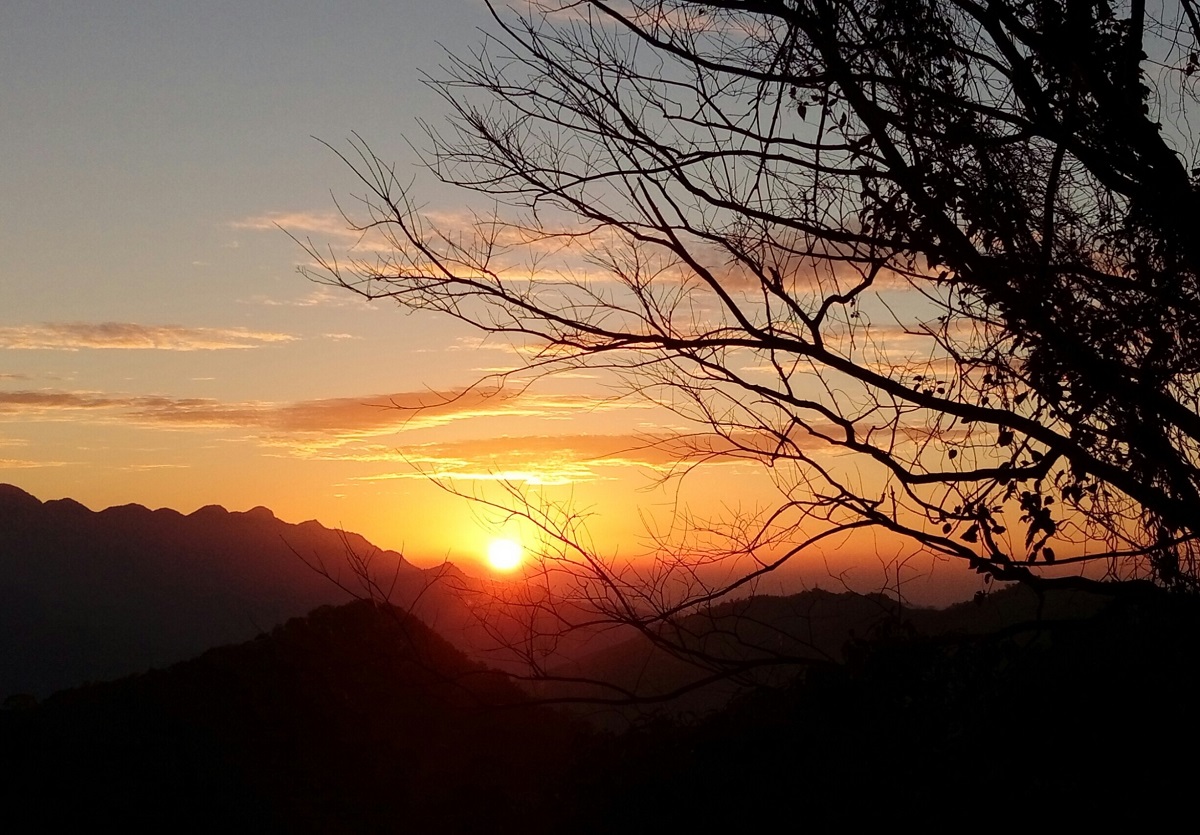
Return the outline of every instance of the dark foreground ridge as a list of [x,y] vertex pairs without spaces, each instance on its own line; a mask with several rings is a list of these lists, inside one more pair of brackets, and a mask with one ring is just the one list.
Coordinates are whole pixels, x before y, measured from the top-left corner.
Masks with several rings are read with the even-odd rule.
[[575,725],[552,711],[527,704],[528,698],[502,675],[473,663],[415,618],[396,609],[361,601],[338,607],[323,607],[244,644],[215,649],[166,670],[59,693],[37,707],[1,713],[4,790],[47,822],[94,824],[105,821],[169,831],[210,831],[235,826],[237,831],[486,831],[489,821],[513,821],[522,809],[547,807],[541,792],[552,770],[566,759]]
[[[527,698],[506,676],[475,664],[410,615],[364,602],[318,609],[248,643],[217,649],[168,670],[60,693],[37,705],[0,712],[0,777],[9,805],[38,810],[39,823],[119,823],[136,830],[370,832],[579,832],[752,831],[871,822],[952,826],[983,818],[1004,824],[1150,822],[1190,813],[1190,794],[1170,787],[1194,785],[1199,737],[1191,705],[1198,665],[1194,645],[1200,618],[1193,601],[1165,595],[1118,602],[1090,615],[976,631],[967,610],[953,612],[961,626],[925,635],[912,621],[894,619],[844,643],[841,663],[814,667],[779,686],[742,691],[726,708],[686,722],[650,718],[623,734],[601,734]],[[1021,609],[1020,591],[1001,607]]]

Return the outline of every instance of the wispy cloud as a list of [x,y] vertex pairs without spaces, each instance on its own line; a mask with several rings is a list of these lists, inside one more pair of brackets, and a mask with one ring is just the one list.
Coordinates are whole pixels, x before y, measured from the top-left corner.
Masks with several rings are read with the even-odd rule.
[[455,390],[408,392],[363,397],[331,398],[288,403],[226,402],[209,398],[179,398],[55,390],[0,392],[0,420],[73,421],[101,425],[138,425],[165,429],[233,433],[239,440],[252,441],[280,456],[326,461],[386,463],[399,469],[385,478],[404,478],[433,473],[436,477],[454,480],[492,480],[500,478],[538,484],[561,484],[613,478],[615,468],[646,468],[666,473],[697,450],[633,435],[548,435],[513,438],[493,437],[449,443],[405,444],[407,430],[424,429],[464,420],[520,416],[552,420],[576,416],[585,411],[604,411],[629,408],[625,401],[595,401],[582,396],[533,394],[522,390],[473,388]]
[[268,441],[289,445],[306,441],[315,445],[337,444],[411,428],[439,425],[455,420],[499,414],[537,414],[553,407],[568,409],[568,404],[553,401],[539,406],[537,402],[517,405],[517,393],[496,389],[475,388],[461,390],[408,392],[360,397],[332,398],[286,403],[256,402],[227,402],[209,398],[179,398],[54,390],[0,392],[0,417],[72,420],[83,414],[87,420],[180,428],[251,429]]
[[0,393],[0,414],[17,414],[40,413],[57,410],[85,410],[127,406],[132,401],[128,398],[115,398],[97,394],[47,391],[17,391]]
[[10,459],[0,458],[0,470],[13,469],[27,469],[46,468],[67,466],[69,462],[55,461],[42,461],[18,459]]
[[664,435],[658,438],[632,434],[549,435],[473,439],[449,443],[434,443],[390,449],[380,445],[329,450],[313,457],[342,460],[393,462],[402,467],[392,472],[360,477],[356,480],[433,479],[452,481],[505,481],[535,485],[553,485],[615,479],[632,468],[666,475],[699,461],[733,464],[750,460],[766,460],[777,454],[827,449],[827,443],[807,436],[789,439],[792,450],[780,450],[778,441],[759,433],[744,433],[730,439],[712,435]]
[[109,322],[101,323],[68,322],[0,327],[0,348],[49,350],[118,349],[185,351],[243,349],[294,341],[297,337],[285,333],[254,331],[243,328],[213,328]]
[[363,311],[368,311],[378,309],[366,303],[362,298],[351,293],[327,286],[315,286],[307,293],[297,298],[276,298],[262,294],[258,294],[240,300],[240,303],[276,307],[289,307],[310,308],[314,307],[339,308],[353,308]]
[[[353,480],[370,481],[401,479],[434,479],[448,481],[502,481],[532,485],[550,486],[610,479],[614,474],[604,471],[612,467],[661,469],[674,463],[670,456],[645,439],[627,435],[549,435],[476,439],[450,443],[425,444],[390,450],[379,446],[359,451],[363,460],[389,461],[403,465],[401,470],[359,477]],[[336,450],[331,457],[359,458],[355,450]]]
[[257,231],[268,231],[277,232],[280,228],[294,235],[304,235],[317,234],[323,236],[346,237],[358,237],[359,234],[349,229],[347,221],[340,215],[334,212],[280,211],[251,216],[232,222],[233,228]]
[[224,403],[212,400],[164,400],[138,405],[130,415],[134,419],[163,424],[259,428],[287,436],[308,435],[326,435],[336,438],[369,436],[377,433],[398,431],[407,427],[426,426],[504,411],[514,395],[493,389],[470,389],[444,392],[425,391],[342,398],[330,398],[288,403]]

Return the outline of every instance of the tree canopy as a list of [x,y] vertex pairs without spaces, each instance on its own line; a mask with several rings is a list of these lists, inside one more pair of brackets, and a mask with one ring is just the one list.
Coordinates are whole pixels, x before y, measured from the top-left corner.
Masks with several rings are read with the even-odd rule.
[[[424,216],[391,166],[358,139],[344,155],[366,187],[356,228],[383,235],[389,246],[378,260],[323,259],[313,277],[416,310],[441,312],[531,346],[525,372],[603,367],[652,400],[686,417],[697,432],[672,441],[697,461],[736,456],[762,462],[778,488],[779,504],[752,524],[729,527],[722,558],[746,558],[745,569],[665,603],[612,571],[576,537],[567,511],[517,502],[557,543],[543,557],[599,588],[588,597],[619,618],[651,610],[660,618],[722,594],[835,534],[870,526],[905,537],[915,549],[966,563],[988,577],[1042,584],[1140,580],[1179,590],[1196,590],[1200,496],[1200,205],[1196,102],[1200,20],[1195,3],[1020,0],[600,0],[493,12],[498,29],[473,56],[452,56],[436,84],[454,112],[449,129],[431,129],[428,165],[443,181],[487,194],[499,208],[469,230],[440,228]],[[553,245],[583,254],[593,270],[533,276],[513,256]],[[662,571],[697,577],[682,550]]]

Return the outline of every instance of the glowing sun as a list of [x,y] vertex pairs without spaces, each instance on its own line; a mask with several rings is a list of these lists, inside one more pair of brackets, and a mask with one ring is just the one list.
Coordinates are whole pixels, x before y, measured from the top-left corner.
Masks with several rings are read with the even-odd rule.
[[522,546],[514,540],[501,538],[492,540],[489,544],[487,550],[487,562],[494,570],[506,572],[511,571],[518,567],[522,559]]

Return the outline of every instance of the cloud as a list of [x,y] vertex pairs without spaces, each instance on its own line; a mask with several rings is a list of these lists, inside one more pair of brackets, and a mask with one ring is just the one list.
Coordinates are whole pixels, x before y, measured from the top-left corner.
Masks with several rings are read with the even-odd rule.
[[405,431],[476,418],[519,415],[552,418],[578,415],[581,411],[625,408],[624,404],[563,395],[536,396],[516,390],[474,388],[461,390],[406,392],[365,397],[330,398],[289,403],[228,402],[207,398],[175,398],[159,396],[126,396],[92,392],[48,391],[0,392],[0,419],[75,422],[103,425],[134,425],[175,430],[235,433],[239,442],[253,441],[274,455],[324,461],[379,462],[402,466],[403,471],[379,478],[423,477],[418,474],[431,471],[446,479],[494,480],[502,478],[533,484],[560,484],[608,478],[603,468],[648,467],[666,472],[675,466],[675,454],[657,450],[644,438],[629,436],[544,436],[515,439],[494,438],[450,444],[410,445],[401,450],[392,439]]
[[192,465],[177,463],[151,463],[147,464],[128,464],[115,468],[121,470],[135,472],[146,472],[165,469],[189,469]]
[[330,398],[289,403],[251,402],[226,402],[209,398],[175,398],[159,396],[127,396],[92,392],[42,391],[0,392],[0,415],[70,420],[78,412],[88,413],[90,420],[181,428],[236,428],[256,430],[266,439],[288,444],[307,438],[313,442],[338,444],[378,434],[394,433],[404,429],[439,425],[460,419],[498,414],[542,414],[552,407],[567,410],[579,407],[564,400],[516,405],[516,392],[478,387],[462,390],[406,392],[360,397]]
[[99,409],[126,406],[132,401],[127,398],[114,398],[95,394],[68,392],[24,391],[0,393],[0,414],[33,413],[44,413],[48,411]]
[[18,459],[10,459],[0,458],[0,470],[13,469],[32,469],[50,467],[58,467],[67,466],[69,462],[55,461],[38,461]]
[[[482,417],[524,415],[552,419],[592,411],[618,410],[644,404],[621,401],[594,401],[580,396],[531,394],[517,390],[471,388],[438,392],[426,391],[346,398],[329,398],[288,403],[224,402],[215,399],[116,395],[92,392],[48,391],[0,392],[0,416],[10,420],[77,421],[99,424],[136,425],[181,430],[235,432],[238,442],[255,441],[270,454],[321,461],[382,465],[383,472],[358,476],[358,480],[432,478],[448,481],[508,481],[534,485],[556,485],[613,480],[634,469],[664,477],[682,473],[699,461],[724,464],[766,461],[781,453],[778,439],[761,432],[743,431],[724,437],[711,434],[672,433],[656,426],[650,433],[566,434],[488,437],[425,443],[411,443],[403,431]],[[796,432],[782,454],[834,452],[821,440]]]
[[170,325],[157,326],[115,322],[95,323],[74,322],[70,323],[43,323],[35,325],[0,327],[0,348],[53,350],[110,349],[160,350],[183,351],[244,349],[294,341],[297,337],[284,333],[252,331],[242,328],[211,328]]
[[350,229],[346,220],[339,214],[332,212],[317,212],[292,211],[288,212],[269,212],[264,214],[248,217],[232,222],[233,228],[250,230],[276,232],[280,229],[294,235],[318,234],[323,236],[350,237],[358,238],[360,234]]
[[674,464],[669,454],[665,455],[644,438],[627,435],[542,435],[475,439],[448,443],[430,443],[396,449],[377,445],[357,450],[329,450],[321,457],[392,462],[403,465],[403,469],[352,479],[362,481],[431,478],[446,481],[503,481],[530,485],[549,486],[603,480],[614,477],[603,472],[607,468],[647,467],[657,470]]
[[[640,469],[663,475],[680,472],[698,461],[729,464],[766,460],[776,453],[778,444],[763,434],[746,432],[727,438],[706,434],[649,436],[630,434],[549,435],[487,438],[417,445],[393,449],[381,445],[314,451],[312,457],[325,459],[388,462],[404,465],[402,470],[360,477],[355,480],[432,479],[451,481],[505,481],[535,485],[552,485],[616,479],[616,470]],[[795,448],[807,451],[830,449],[825,442],[807,436],[790,439]]]
[[305,308],[316,307],[339,308],[354,308],[361,311],[370,311],[378,309],[364,302],[361,297],[349,292],[328,286],[316,286],[304,295],[296,298],[282,299],[259,294],[239,300],[239,303],[276,307],[296,307]]

